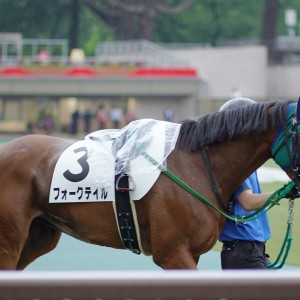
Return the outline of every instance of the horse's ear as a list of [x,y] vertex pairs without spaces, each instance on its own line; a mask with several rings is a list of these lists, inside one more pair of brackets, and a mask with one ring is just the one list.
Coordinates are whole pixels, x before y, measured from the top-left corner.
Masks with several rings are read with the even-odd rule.
[[300,121],[300,97],[299,97],[297,105],[297,122],[299,125]]

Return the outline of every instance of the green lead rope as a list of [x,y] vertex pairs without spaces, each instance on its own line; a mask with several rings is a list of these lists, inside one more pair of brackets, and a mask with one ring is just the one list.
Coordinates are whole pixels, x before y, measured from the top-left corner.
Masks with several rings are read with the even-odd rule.
[[[286,260],[291,247],[292,239],[292,237],[290,236],[292,225],[293,224],[288,224],[286,233],[284,241],[280,251],[277,258],[274,262],[269,264],[267,267],[270,269],[281,269],[285,263]],[[279,260],[282,258],[282,260],[279,264]],[[282,257],[283,256],[283,259]]]
[[280,188],[273,193],[268,199],[262,207],[256,210],[251,214],[247,216],[239,217],[234,215],[230,215],[225,212],[221,210],[202,196],[197,192],[181,180],[175,175],[171,172],[163,168],[161,171],[191,194],[201,201],[217,211],[224,216],[229,219],[236,222],[247,222],[256,219],[269,210],[274,206],[278,204],[281,199],[284,198],[295,185],[294,181],[289,182],[284,188],[285,189]]
[[283,198],[292,190],[295,185],[294,181],[289,182],[284,188],[280,188],[273,193],[268,199],[262,207],[256,210],[251,214],[247,216],[239,217],[234,215],[230,215],[220,209],[184,182],[175,175],[160,164],[152,157],[139,147],[141,146],[137,144],[136,147],[142,155],[161,171],[180,186],[192,195],[227,218],[233,221],[238,222],[247,222],[255,219],[259,217],[270,209],[274,206],[278,204],[281,199]]
[[[288,224],[286,233],[284,241],[279,254],[276,260],[272,263],[268,265],[269,270],[270,269],[281,269],[285,263],[286,260],[291,247],[292,241],[292,231],[293,225],[294,211],[293,213],[294,205],[294,199],[290,199],[289,202],[289,213]],[[280,264],[279,261],[281,258],[282,258],[282,260]]]
[[[263,214],[270,210],[273,206],[277,205],[282,198],[285,198],[288,193],[295,187],[296,183],[293,181],[290,182],[282,188],[277,189],[268,199],[262,207],[256,210],[251,214],[247,216],[239,217],[234,215],[230,215],[225,212],[221,210],[192,188],[180,179],[174,174],[165,168],[146,152],[142,150],[139,144],[136,145],[137,150],[149,161],[172,180],[192,195],[201,201],[227,218],[238,223],[239,222],[245,222],[253,220],[259,217]],[[276,260],[272,263],[268,265],[268,268],[274,268],[278,269],[282,267],[286,260],[289,251],[291,247],[292,237],[291,239],[292,225],[292,218],[290,213],[287,230],[283,244],[280,252]],[[282,262],[277,266],[276,266],[281,258],[284,252],[284,256]],[[289,200],[293,202],[293,200]]]

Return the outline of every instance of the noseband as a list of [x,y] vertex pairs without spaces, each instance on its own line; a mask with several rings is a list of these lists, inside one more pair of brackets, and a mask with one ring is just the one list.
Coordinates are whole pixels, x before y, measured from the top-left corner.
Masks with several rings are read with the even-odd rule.
[[281,127],[277,133],[271,148],[273,160],[285,171],[291,169],[293,173],[293,179],[296,183],[299,189],[300,185],[300,171],[299,167],[300,163],[300,157],[298,152],[300,148],[299,147],[300,118],[300,97],[297,104],[295,103],[290,105],[287,118],[287,121],[285,125]]

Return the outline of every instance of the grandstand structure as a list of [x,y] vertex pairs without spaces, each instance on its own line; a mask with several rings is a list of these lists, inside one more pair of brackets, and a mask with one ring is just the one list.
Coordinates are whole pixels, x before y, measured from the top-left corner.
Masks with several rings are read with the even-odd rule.
[[[46,108],[57,118],[58,130],[70,126],[72,112],[78,110],[82,113],[87,110],[94,111],[101,103],[109,109],[118,105],[127,113],[136,118],[150,118],[163,119],[163,110],[170,106],[174,112],[174,121],[180,121],[187,118],[195,118],[218,110],[224,102],[238,94],[259,101],[265,101],[277,99],[298,99],[298,75],[300,71],[300,37],[278,37],[276,43],[278,58],[277,64],[268,64],[268,52],[266,47],[253,41],[242,41],[215,47],[208,45],[166,45],[159,45],[143,40],[100,43],[95,48],[95,55],[87,58],[81,49],[68,49],[67,40],[40,40],[24,39],[17,35],[4,37],[0,35],[0,121],[0,133],[4,123],[16,121],[23,124],[34,123],[37,115]],[[47,51],[48,55],[40,55],[41,50]]]
[[[149,67],[157,67],[160,68],[165,67],[188,68],[188,63],[181,59],[175,57],[164,47],[146,40],[133,40],[129,41],[103,42],[96,45],[94,57],[86,57],[85,63],[91,64],[130,65]],[[39,54],[42,51],[47,51],[49,55],[49,63],[64,63],[66,64],[70,62],[68,43],[67,39],[23,39],[21,35],[16,33],[9,34],[0,34],[0,65],[27,64],[37,63],[41,62]]]
[[[17,130],[25,132],[28,125],[36,123],[40,112],[47,110],[55,117],[58,131],[68,131],[72,121],[72,113],[77,110],[82,114],[86,111],[95,112],[100,104],[105,106],[109,110],[115,106],[122,107],[125,116],[129,114],[135,118],[147,118],[164,119],[163,112],[166,107],[170,107],[174,110],[175,122],[194,115],[201,80],[196,71],[185,62],[175,57],[162,47],[144,40],[97,44],[94,57],[86,57],[81,49],[72,49],[70,56],[66,40],[53,40],[23,39],[17,35],[9,35],[0,37],[0,115],[0,132]],[[96,130],[95,117],[90,130]],[[78,131],[83,134],[83,124]],[[12,121],[19,124],[12,127]],[[124,117],[123,126],[128,122]]]

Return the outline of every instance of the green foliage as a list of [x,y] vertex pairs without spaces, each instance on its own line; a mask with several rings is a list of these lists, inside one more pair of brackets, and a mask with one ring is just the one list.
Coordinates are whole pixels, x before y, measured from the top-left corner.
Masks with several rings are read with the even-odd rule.
[[192,7],[184,13],[174,16],[169,16],[161,15],[158,19],[157,24],[157,28],[155,36],[155,41],[166,42],[178,42],[201,43],[208,43],[214,45],[221,41],[235,39],[259,37],[261,28],[261,21],[263,5],[263,1],[259,0],[246,1],[238,0],[225,1],[217,0],[204,0],[202,1],[195,1]]
[[[50,39],[69,39],[71,19],[71,14],[70,10],[72,0],[55,0],[51,1],[37,0],[20,0],[16,1],[6,0],[0,0],[0,32],[15,32],[22,33],[23,38]],[[101,41],[112,40],[114,36],[112,29],[105,25],[105,23],[91,13],[85,6],[81,5],[79,13],[78,47],[86,49],[86,55],[93,55],[95,44]]]
[[[152,40],[156,42],[191,43],[199,43],[217,45],[221,42],[228,40],[255,38],[260,38],[264,5],[264,1],[260,0],[245,1],[241,0],[194,0],[192,6],[182,13],[176,14],[159,14],[156,19],[154,35]],[[16,1],[6,0],[0,0],[0,32],[21,32],[24,38],[60,38],[69,39],[70,35],[72,0],[54,0],[50,1],[38,0],[20,0]],[[100,17],[93,14],[83,1],[80,1],[79,10],[78,39],[78,47],[84,48],[87,55],[92,55],[96,44],[102,41],[115,40],[115,27],[109,27]],[[286,8],[294,8],[300,16],[300,0],[280,0],[277,34],[286,34],[287,30],[284,21],[284,13]],[[101,0],[94,1],[103,9],[108,9],[106,2]],[[164,3],[171,6],[179,4],[182,0],[169,0]],[[128,32],[128,38],[133,34]],[[300,29],[296,27],[296,33]]]
[[289,8],[295,9],[297,14],[298,22],[295,28],[295,32],[298,36],[300,32],[299,22],[300,14],[300,1],[298,0],[287,0],[289,1],[283,0],[281,0],[279,1],[280,5],[279,19],[278,22],[277,31],[278,35],[286,35],[287,33],[287,28],[285,24],[285,10]]
[[80,47],[84,49],[87,56],[93,56],[97,44],[101,42],[114,40],[114,33],[113,29],[106,25],[102,20],[98,18],[87,9],[83,9],[81,21],[80,23],[79,38]]
[[62,38],[66,36],[66,24],[69,20],[65,16],[68,11],[68,6],[70,1],[66,0],[54,1],[32,0],[20,0],[16,1],[4,0],[0,0],[0,32],[21,32],[25,38]]
[[[241,0],[204,0],[198,1],[194,0],[192,6],[184,12],[177,14],[159,14],[156,19],[153,41],[164,43],[198,43],[214,45],[229,40],[260,38],[264,5],[264,1],[258,0],[245,1]],[[20,0],[16,1],[6,0],[0,0],[0,32],[21,32],[24,38],[61,38],[70,40],[71,24],[71,5],[73,0],[55,0],[51,1],[37,0]],[[95,46],[102,41],[110,41],[115,39],[116,28],[108,26],[100,17],[93,14],[89,8],[80,0],[77,46],[84,49],[87,56],[94,55]],[[278,34],[286,34],[287,30],[284,19],[284,13],[287,8],[294,8],[300,16],[300,0],[280,0],[278,23],[277,30]],[[165,3],[171,6],[180,3],[180,0],[169,0]],[[104,4],[106,1],[96,0],[97,4]],[[299,34],[299,27],[296,25],[295,31]],[[107,4],[101,7],[107,9]],[[132,35],[129,31],[128,38]]]

